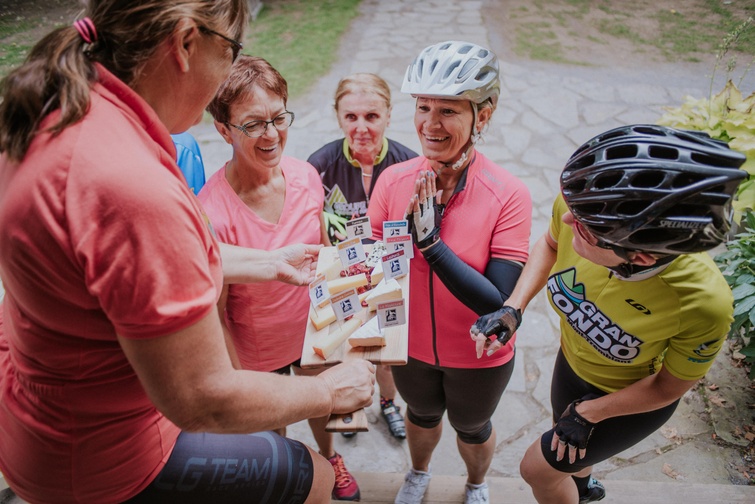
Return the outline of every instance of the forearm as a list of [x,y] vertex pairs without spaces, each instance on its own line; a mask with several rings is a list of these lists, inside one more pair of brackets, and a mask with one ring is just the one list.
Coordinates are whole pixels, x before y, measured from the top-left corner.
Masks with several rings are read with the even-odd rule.
[[644,378],[625,388],[602,397],[580,403],[577,407],[577,412],[590,422],[596,423],[609,418],[626,415],[643,413],[660,409],[681,398],[698,380],[682,380],[673,376],[662,367],[660,373]]
[[273,252],[236,246],[223,243],[219,243],[225,284],[263,282],[277,279],[276,256]]
[[119,338],[121,345],[150,399],[163,414],[182,429],[193,431],[222,432],[252,432],[276,428],[308,418],[325,416],[332,412],[334,403],[333,385],[319,378],[289,377],[270,373],[236,370],[232,367],[217,316],[214,311],[194,325],[176,333],[155,338],[138,340]]
[[520,310],[523,312],[527,306],[542,288],[546,285],[549,273],[556,260],[556,255],[555,244],[546,232],[535,244],[532,249],[528,260],[513,291],[504,304]]
[[458,257],[442,240],[438,240],[430,247],[422,252],[429,265],[442,282],[456,298],[479,315],[485,314],[500,308],[505,298],[500,289],[484,275],[480,273]]

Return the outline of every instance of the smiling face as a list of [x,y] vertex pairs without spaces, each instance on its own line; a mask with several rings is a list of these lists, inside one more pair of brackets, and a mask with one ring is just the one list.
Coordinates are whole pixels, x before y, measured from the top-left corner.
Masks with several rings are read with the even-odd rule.
[[[233,126],[216,124],[227,141],[233,146],[235,159],[239,160],[239,166],[265,171],[274,169],[279,166],[287,138],[288,130],[278,131],[272,124],[268,124],[266,131],[261,137],[250,138]],[[244,125],[252,121],[264,120],[269,121],[286,111],[285,104],[283,98],[254,84],[249,93],[242,96],[240,100],[230,107],[230,124]]]
[[344,133],[354,157],[372,163],[382,149],[384,133],[390,122],[390,110],[385,102],[385,100],[373,93],[360,91],[343,95],[337,104],[337,114],[339,126]]
[[418,97],[416,103],[414,123],[423,151],[423,155],[432,161],[447,163],[457,160],[466,148],[471,135],[473,119],[473,111],[471,103],[465,100],[449,100]]

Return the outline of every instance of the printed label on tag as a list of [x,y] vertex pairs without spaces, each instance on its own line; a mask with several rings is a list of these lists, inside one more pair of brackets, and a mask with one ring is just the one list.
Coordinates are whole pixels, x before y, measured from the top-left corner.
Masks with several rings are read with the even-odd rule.
[[405,299],[377,304],[377,312],[378,324],[381,330],[384,328],[394,326],[406,324],[406,320]]
[[359,299],[356,289],[349,289],[336,295],[331,298],[331,305],[336,316],[337,320],[341,321],[346,318],[357,313],[363,309]]
[[345,269],[352,265],[365,261],[366,255],[360,238],[353,238],[337,244],[337,248],[339,257],[344,268]]
[[387,282],[388,279],[399,278],[405,276],[408,272],[408,264],[405,252],[403,249],[386,255],[382,257],[382,269]]
[[400,250],[404,251],[407,259],[413,259],[413,250],[412,239],[411,235],[401,235],[399,236],[389,237],[385,239],[386,249],[388,253],[394,252]]
[[408,235],[408,220],[401,220],[397,221],[383,221],[383,235],[384,241],[386,238],[398,236]]
[[365,216],[360,218],[352,219],[346,223],[346,229],[348,238],[372,238],[372,230],[369,216]]
[[325,306],[329,300],[330,296],[325,276],[322,274],[318,274],[315,278],[313,282],[309,284],[309,296],[312,304],[318,308]]

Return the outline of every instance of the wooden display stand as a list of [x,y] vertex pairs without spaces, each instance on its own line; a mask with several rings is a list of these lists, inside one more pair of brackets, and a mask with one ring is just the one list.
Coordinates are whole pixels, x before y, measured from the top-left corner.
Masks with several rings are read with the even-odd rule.
[[[341,323],[337,321],[319,330],[314,327],[310,318],[307,323],[306,331],[302,351],[301,368],[313,368],[337,364],[353,358],[360,358],[368,360],[374,364],[405,365],[407,361],[409,312],[408,308],[409,290],[409,274],[396,280],[401,287],[406,309],[406,324],[385,328],[384,332],[386,345],[382,347],[358,347],[353,349],[347,340],[331,355],[326,360],[314,353],[313,346],[320,338],[338,329]],[[350,414],[332,415],[325,430],[337,432],[356,432],[369,430],[364,410]],[[326,272],[326,280],[330,281],[340,277],[340,272],[329,267],[335,262],[340,262],[336,247],[325,247],[320,251],[317,269],[318,274]],[[364,308],[353,317],[359,318],[364,322],[375,316],[375,312],[370,312]],[[364,247],[368,254],[371,247],[369,245]],[[316,309],[310,306],[310,316]]]

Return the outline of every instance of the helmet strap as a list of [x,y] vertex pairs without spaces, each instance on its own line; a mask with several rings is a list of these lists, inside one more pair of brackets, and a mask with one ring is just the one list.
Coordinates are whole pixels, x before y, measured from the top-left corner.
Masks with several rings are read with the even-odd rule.
[[608,269],[618,276],[624,279],[627,279],[631,277],[666,265],[670,263],[678,257],[678,255],[668,255],[658,259],[654,264],[647,266],[643,266],[627,262],[621,264],[617,266],[608,267]]
[[458,171],[466,162],[469,158],[469,155],[477,142],[479,142],[481,138],[481,134],[476,127],[477,123],[478,107],[476,103],[470,101],[473,111],[473,120],[470,137],[468,144],[458,159],[452,163],[451,162],[443,163],[444,168],[450,167],[454,171]]

